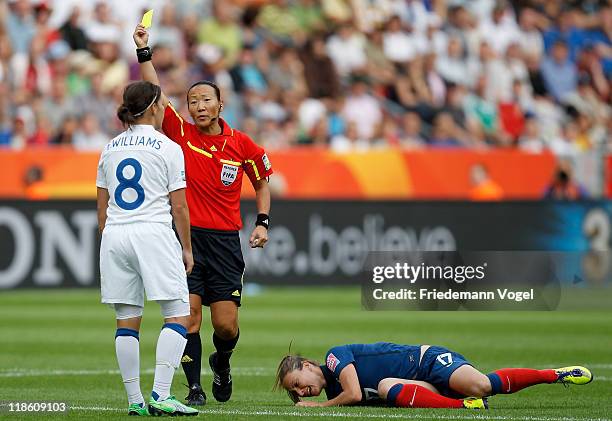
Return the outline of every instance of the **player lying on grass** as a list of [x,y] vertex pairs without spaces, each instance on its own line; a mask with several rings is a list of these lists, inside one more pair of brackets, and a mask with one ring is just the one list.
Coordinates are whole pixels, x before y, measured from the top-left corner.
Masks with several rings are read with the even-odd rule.
[[[592,381],[592,375],[588,369],[578,366],[555,369],[505,368],[486,375],[474,368],[462,355],[442,347],[425,345],[415,346],[380,342],[373,344],[355,344],[336,346],[327,352],[324,365],[319,365],[316,361],[296,355],[288,355],[281,360],[278,368],[275,389],[284,388],[297,406],[336,406],[379,403],[386,401],[389,406],[421,408],[462,408],[477,409],[488,408],[485,397],[497,394],[509,394],[530,386],[543,383],[586,384]],[[304,397],[319,396],[323,389],[329,399],[325,402],[302,401]]]

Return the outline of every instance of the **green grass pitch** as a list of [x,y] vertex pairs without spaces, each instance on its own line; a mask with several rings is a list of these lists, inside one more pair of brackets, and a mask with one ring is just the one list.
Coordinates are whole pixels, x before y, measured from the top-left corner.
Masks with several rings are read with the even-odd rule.
[[[609,418],[612,414],[612,312],[367,312],[361,310],[359,289],[354,288],[267,288],[259,295],[245,296],[240,314],[241,339],[233,360],[234,394],[230,403],[216,403],[210,393],[210,371],[204,370],[203,381],[209,400],[199,416],[209,419],[235,420],[242,419],[392,419],[396,418],[446,420],[492,419],[498,420],[564,421]],[[543,368],[580,364],[592,368],[596,380],[585,386],[539,385],[515,394],[491,397],[489,411],[401,409],[387,408],[294,408],[285,394],[271,392],[276,365],[293,340],[293,350],[321,360],[329,347],[339,344],[382,340],[411,344],[439,344],[462,353],[478,368],[485,373],[498,368],[516,366]],[[0,408],[0,419],[112,419],[125,417],[127,404],[114,353],[114,313],[100,303],[98,290],[0,291],[0,401],[66,401],[73,408],[66,414],[9,415],[6,405]],[[141,381],[143,392],[147,397],[152,385],[155,343],[162,319],[157,304],[147,304],[141,335]],[[208,319],[203,323],[204,367],[211,351],[210,324]],[[182,399],[186,394],[183,372],[178,369],[172,392]]]

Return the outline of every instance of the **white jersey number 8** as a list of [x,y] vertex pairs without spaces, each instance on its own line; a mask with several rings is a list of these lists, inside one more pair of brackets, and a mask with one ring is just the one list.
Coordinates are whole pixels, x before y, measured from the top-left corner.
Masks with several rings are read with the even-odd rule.
[[[116,172],[116,176],[119,183],[114,194],[115,201],[119,207],[125,210],[133,210],[141,206],[145,199],[145,193],[143,187],[139,184],[142,174],[142,166],[139,161],[133,158],[126,158],[119,163]],[[135,200],[131,202],[127,202],[123,199],[122,194],[127,189],[132,189],[136,192],[137,196]],[[123,171],[128,165],[134,169],[134,174],[132,178],[126,178],[123,173]]]

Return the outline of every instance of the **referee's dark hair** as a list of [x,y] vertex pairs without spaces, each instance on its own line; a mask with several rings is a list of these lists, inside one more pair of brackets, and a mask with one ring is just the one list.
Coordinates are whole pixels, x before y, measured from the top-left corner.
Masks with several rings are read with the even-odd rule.
[[189,97],[189,92],[195,87],[199,85],[207,85],[212,87],[215,91],[217,99],[219,102],[221,99],[221,95],[219,87],[213,82],[211,81],[206,80],[202,80],[194,83],[190,86],[187,92],[187,101]]
[[117,111],[117,116],[124,126],[131,127],[154,103],[158,101],[161,95],[161,88],[157,85],[151,83],[147,81],[140,81],[129,84],[125,89],[123,95],[123,102],[119,107]]

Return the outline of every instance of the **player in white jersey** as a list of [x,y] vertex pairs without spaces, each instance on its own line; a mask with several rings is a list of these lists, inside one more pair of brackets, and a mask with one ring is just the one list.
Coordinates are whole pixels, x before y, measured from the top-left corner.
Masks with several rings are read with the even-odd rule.
[[[186,342],[186,329],[190,312],[186,275],[193,267],[188,210],[185,197],[186,186],[183,154],[179,146],[157,130],[161,127],[164,114],[159,86],[146,82],[136,82],[126,87],[117,116],[129,128],[108,143],[102,152],[98,166],[97,185],[98,221],[102,239],[100,250],[100,263],[102,302],[112,305],[116,311],[117,327],[115,339],[116,354],[129,402],[128,415],[197,415],[198,411],[183,404],[169,394],[174,373],[179,364]],[[148,299],[159,302],[165,323],[157,341],[154,385],[147,409],[141,392],[139,376],[139,332],[144,303],[144,291]],[[173,220],[181,243],[171,228]]]

